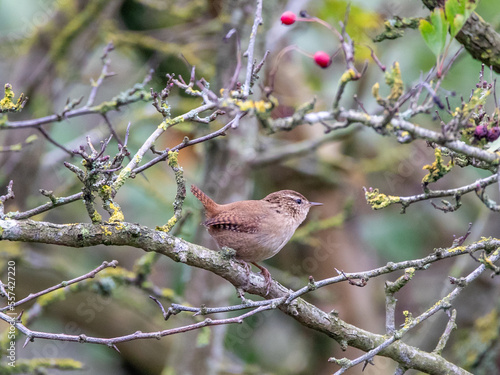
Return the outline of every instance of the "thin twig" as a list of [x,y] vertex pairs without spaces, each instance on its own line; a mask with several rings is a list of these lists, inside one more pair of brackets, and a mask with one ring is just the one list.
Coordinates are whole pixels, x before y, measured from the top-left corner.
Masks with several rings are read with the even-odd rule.
[[163,337],[175,334],[187,332],[209,326],[223,325],[227,324],[242,323],[244,319],[264,311],[274,308],[271,304],[266,306],[261,306],[251,311],[236,317],[223,319],[213,320],[208,318],[200,322],[176,328],[153,332],[144,333],[140,331],[131,334],[109,338],[102,338],[87,336],[83,334],[79,335],[57,334],[41,332],[32,330],[23,325],[20,321],[14,320],[6,314],[0,312],[0,319],[12,324],[21,332],[27,336],[24,346],[36,339],[42,339],[71,342],[98,344],[107,346],[118,351],[116,344],[143,339],[159,339]]
[[453,330],[457,328],[455,323],[456,321],[457,313],[456,309],[453,309],[452,312],[445,329],[439,340],[439,341],[436,347],[433,351],[433,353],[440,355],[444,349],[450,337]]
[[22,212],[10,212],[5,215],[7,218],[19,220],[26,219],[36,215],[40,214],[49,210],[53,208],[68,204],[79,200],[83,198],[83,193],[79,192],[70,196],[61,198],[57,198],[54,200],[29,210]]
[[141,166],[136,168],[131,171],[135,174],[138,174],[156,164],[167,159],[169,151],[177,151],[189,146],[196,144],[201,143],[214,138],[225,135],[227,130],[229,130],[235,122],[239,121],[246,113],[239,112],[234,118],[221,128],[214,132],[198,138],[191,140],[187,139],[170,149],[166,150],[156,157],[147,163],[146,163]]
[[33,294],[31,294],[24,298],[18,301],[11,305],[0,308],[0,312],[13,308],[51,292],[58,289],[63,288],[86,279],[94,278],[96,274],[105,269],[109,267],[115,268],[119,262],[115,260],[110,262],[104,261],[100,266],[86,274],[78,277],[71,280],[62,282],[56,285]]
[[114,45],[110,41],[104,49],[104,53],[101,58],[103,65],[101,73],[96,82],[92,82],[92,88],[87,102],[86,107],[92,106],[95,100],[96,95],[99,88],[102,84],[105,78],[115,75],[115,73],[109,73],[108,68],[111,62],[108,58],[109,53],[114,49]]
[[7,194],[0,196],[0,216],[2,219],[5,215],[4,214],[4,204],[7,200],[16,198],[13,190],[13,180],[10,180],[8,185],[7,188]]
[[247,57],[246,79],[243,88],[243,97],[247,99],[250,94],[250,90],[252,85],[254,73],[254,51],[258,28],[263,22],[262,17],[262,4],[263,0],[256,0],[256,8],[254,21],[252,27],[248,46],[244,56]]
[[38,127],[38,129],[43,136],[51,143],[62,150],[66,153],[71,156],[74,156],[74,153],[70,150],[65,147],[65,146],[58,142],[50,136],[50,134],[42,127]]

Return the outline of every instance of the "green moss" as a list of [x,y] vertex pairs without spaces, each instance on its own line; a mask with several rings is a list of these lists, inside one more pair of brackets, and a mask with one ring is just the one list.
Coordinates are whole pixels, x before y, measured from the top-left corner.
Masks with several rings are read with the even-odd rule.
[[119,189],[130,176],[132,172],[130,168],[131,167],[126,167],[124,168],[123,168],[114,184],[114,186],[115,190],[119,190]]
[[158,254],[154,252],[149,252],[140,257],[139,260],[135,263],[134,267],[134,271],[136,274],[143,275],[149,275],[151,272],[153,266],[158,258]]
[[91,216],[91,221],[94,223],[98,223],[102,222],[102,216],[95,210],[94,210]]
[[5,366],[0,367],[0,373],[5,374],[17,374],[22,373],[39,374],[46,373],[45,369],[52,368],[50,369],[69,370],[83,370],[85,365],[81,362],[72,359],[60,358],[38,358],[34,359],[26,360],[21,359],[16,361],[15,367]]
[[485,343],[489,343],[497,340],[499,333],[499,321],[498,312],[495,308],[487,314],[477,319],[475,324],[481,341]]
[[57,33],[55,38],[51,44],[50,55],[54,62],[60,61],[63,57],[71,49],[70,47],[75,38],[93,22],[95,22],[104,8],[108,4],[108,0],[94,0],[88,2],[87,6],[78,11],[72,11],[69,19],[71,20],[66,24],[64,28]]
[[119,106],[119,104],[117,100],[112,100],[110,101],[105,101],[98,105],[93,107],[93,110],[99,113],[104,114],[112,110],[114,110],[118,108]]
[[[65,300],[67,292],[64,288],[62,288],[41,296],[37,298],[37,303],[42,307],[46,306],[58,301],[62,301]],[[75,285],[77,285],[78,284],[73,284],[68,288],[75,290]]]
[[112,190],[111,186],[107,185],[102,185],[100,188],[100,193],[99,191],[100,196],[104,198],[105,199],[109,199],[111,196]]

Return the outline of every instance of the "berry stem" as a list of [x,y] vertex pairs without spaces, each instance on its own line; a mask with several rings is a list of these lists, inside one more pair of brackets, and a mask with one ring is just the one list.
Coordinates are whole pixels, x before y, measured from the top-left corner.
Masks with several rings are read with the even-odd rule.
[[328,29],[333,33],[339,38],[340,42],[341,42],[345,41],[343,37],[336,28],[327,22],[319,18],[315,17],[305,17],[303,18],[298,18],[297,21],[306,22],[315,22],[320,24]]

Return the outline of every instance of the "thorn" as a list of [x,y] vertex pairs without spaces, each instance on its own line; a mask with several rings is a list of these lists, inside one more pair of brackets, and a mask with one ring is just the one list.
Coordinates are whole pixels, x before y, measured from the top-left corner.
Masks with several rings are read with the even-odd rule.
[[24,348],[26,347],[29,342],[33,342],[34,340],[34,338],[33,337],[29,335],[26,339],[24,344],[23,347]]

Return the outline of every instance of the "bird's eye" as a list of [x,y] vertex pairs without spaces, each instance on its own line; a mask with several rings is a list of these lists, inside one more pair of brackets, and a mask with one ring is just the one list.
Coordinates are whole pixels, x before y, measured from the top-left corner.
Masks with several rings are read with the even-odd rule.
[[299,198],[297,199],[295,199],[295,201],[297,204],[301,204],[302,202],[303,201]]

